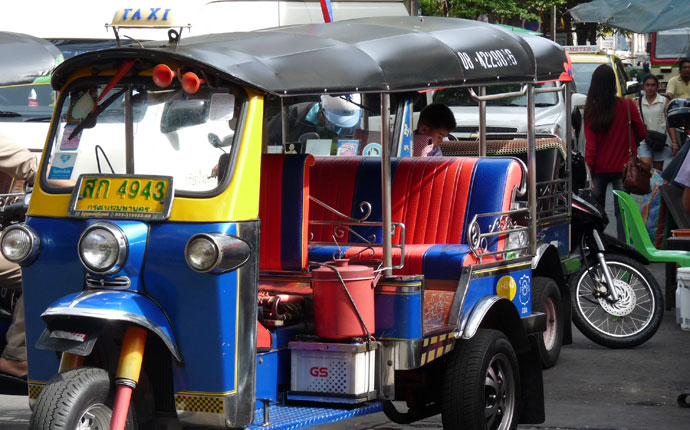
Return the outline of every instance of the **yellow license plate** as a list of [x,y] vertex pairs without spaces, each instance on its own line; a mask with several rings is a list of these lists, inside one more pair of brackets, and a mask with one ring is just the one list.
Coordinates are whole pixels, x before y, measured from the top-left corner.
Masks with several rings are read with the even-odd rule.
[[166,219],[169,215],[173,192],[171,177],[155,176],[100,175],[96,176],[83,175],[79,177],[78,185],[73,192],[69,212],[70,216],[89,218],[118,218],[152,220]]

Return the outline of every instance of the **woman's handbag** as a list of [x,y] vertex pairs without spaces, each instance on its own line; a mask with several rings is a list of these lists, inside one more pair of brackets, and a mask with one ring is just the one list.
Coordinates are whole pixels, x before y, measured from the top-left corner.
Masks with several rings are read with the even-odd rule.
[[[666,133],[663,133],[647,129],[647,135],[645,139],[645,143],[652,152],[659,152],[663,150],[666,145],[667,138]],[[643,115],[641,102],[642,98],[638,98],[640,114],[644,124],[644,119]]]
[[624,165],[622,174],[623,186],[628,193],[641,195],[651,193],[650,181],[651,177],[650,166],[642,163],[638,157],[633,154],[633,143],[630,114],[629,102],[626,103],[628,118],[627,134],[630,145],[629,152],[630,156],[628,160]]

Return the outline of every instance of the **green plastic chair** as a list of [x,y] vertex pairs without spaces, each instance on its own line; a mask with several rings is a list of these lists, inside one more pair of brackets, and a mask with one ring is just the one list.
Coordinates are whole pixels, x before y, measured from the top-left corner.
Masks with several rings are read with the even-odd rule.
[[[631,196],[622,191],[614,190],[613,193],[618,197],[618,201],[626,242],[633,247],[651,262],[662,263],[667,263],[674,262],[683,267],[690,267],[690,252],[679,250],[658,250],[653,244],[650,238],[636,202]],[[630,240],[632,236],[632,245]]]

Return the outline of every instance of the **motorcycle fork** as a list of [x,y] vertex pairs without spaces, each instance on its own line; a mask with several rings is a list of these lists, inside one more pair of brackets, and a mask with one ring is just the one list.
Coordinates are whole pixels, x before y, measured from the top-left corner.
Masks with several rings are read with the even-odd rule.
[[[596,257],[601,267],[601,269],[604,275],[604,279],[607,286],[608,293],[611,302],[615,302],[619,299],[615,290],[612,275],[604,255],[605,249],[602,239],[597,230],[593,228],[592,233],[597,249],[596,252]],[[588,260],[584,257],[583,257],[586,265]],[[587,267],[587,271],[590,272],[591,268]]]
[[124,430],[125,426],[132,394],[137,385],[139,379],[142,363],[147,334],[147,331],[143,328],[131,326],[127,328],[123,341],[120,358],[115,381],[116,389],[112,415],[110,426],[110,430]]

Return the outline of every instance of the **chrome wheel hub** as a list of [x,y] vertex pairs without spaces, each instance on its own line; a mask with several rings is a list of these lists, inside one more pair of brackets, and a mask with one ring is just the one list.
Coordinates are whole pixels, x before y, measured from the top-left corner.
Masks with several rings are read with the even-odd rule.
[[100,403],[92,405],[86,410],[77,423],[76,430],[109,430],[110,426],[110,421],[112,414],[112,412],[110,408]]

